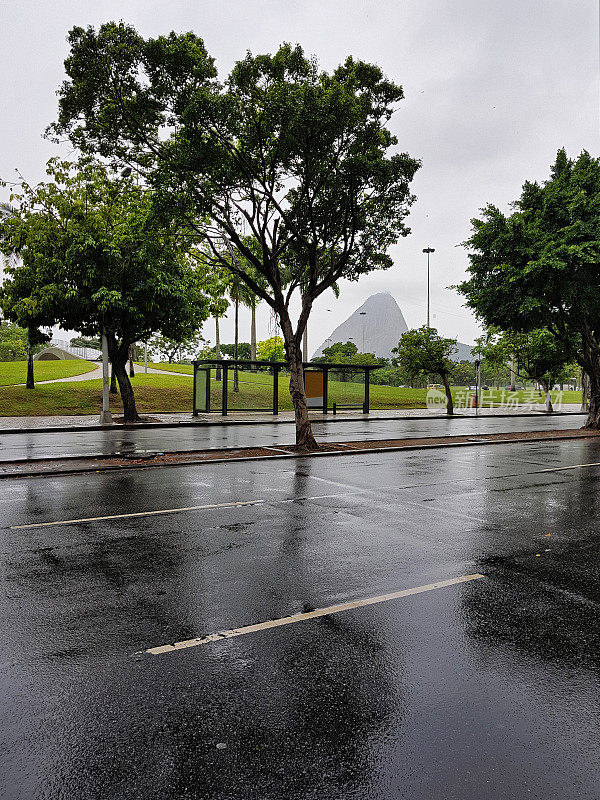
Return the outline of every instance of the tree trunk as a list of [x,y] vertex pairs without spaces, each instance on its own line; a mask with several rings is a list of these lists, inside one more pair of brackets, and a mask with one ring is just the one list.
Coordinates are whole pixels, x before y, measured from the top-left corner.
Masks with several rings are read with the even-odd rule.
[[29,347],[28,350],[27,368],[26,389],[35,389],[34,376],[33,349]]
[[581,412],[588,412],[589,408],[589,378],[585,372],[586,371],[582,371],[581,379],[582,393],[582,397]]
[[545,408],[547,413],[553,413],[553,408],[551,398],[550,384],[544,382],[541,384],[545,395]]
[[120,392],[124,414],[124,421],[128,423],[141,421],[136,406],[133,389],[127,371],[127,363],[130,352],[129,346],[126,342],[118,343],[114,333],[107,331],[107,339],[109,359],[112,366],[112,377],[116,377]]
[[[219,318],[218,316],[215,316],[215,346],[216,358],[219,359],[221,358],[220,343]],[[216,380],[219,381],[221,380],[221,369],[219,365],[217,365],[216,372]]]
[[[239,322],[239,300],[236,296],[235,302],[234,343],[234,359],[237,363],[238,355]],[[233,392],[239,392],[239,381],[238,366],[236,362],[234,369],[234,373]]]
[[[251,360],[256,360],[256,302],[254,302],[251,307],[251,329],[250,344]],[[256,367],[254,364],[252,367],[252,371],[256,371]]]
[[115,364],[114,371],[118,383],[122,401],[124,414],[124,422],[139,422],[140,418],[137,411],[133,389],[126,369],[126,359],[119,363]]
[[441,377],[445,389],[446,395],[446,407],[447,415],[453,415],[453,402],[450,385],[447,377],[444,373]]
[[600,429],[600,347],[594,335],[588,330],[582,332],[582,365],[587,377],[588,391],[588,416],[586,421],[585,428]]
[[128,350],[129,364],[129,378],[135,377],[134,360],[137,356],[136,352],[135,345],[130,345]]
[[600,372],[589,369],[587,371],[589,397],[588,395],[588,415],[585,426],[587,428],[600,429]]
[[296,428],[296,450],[307,451],[320,449],[313,435],[308,413],[304,386],[304,379],[301,347],[300,342],[294,335],[291,323],[286,312],[279,314],[282,331],[290,373],[290,393],[294,409]]
[[110,385],[109,392],[112,394],[118,394],[116,375],[113,366],[111,362],[111,370]]

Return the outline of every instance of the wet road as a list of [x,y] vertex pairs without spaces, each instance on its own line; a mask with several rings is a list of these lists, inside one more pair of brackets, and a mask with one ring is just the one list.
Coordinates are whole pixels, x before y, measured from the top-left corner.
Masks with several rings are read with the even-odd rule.
[[[0,434],[0,460],[23,460],[35,458],[70,456],[125,455],[161,451],[184,451],[208,448],[238,447],[281,444],[292,444],[294,440],[294,426],[292,422],[256,425],[221,425],[173,428],[109,429],[99,431],[47,432],[16,434]],[[319,441],[346,441],[359,439],[414,438],[422,437],[575,428],[582,427],[586,415],[569,414],[560,416],[472,417],[450,419],[435,417],[424,419],[365,420],[329,423],[314,422],[313,429]]]
[[[0,796],[9,800],[55,799],[166,800],[170,798],[446,800],[597,799],[600,768],[599,498],[600,446],[590,441],[306,459],[291,463],[255,462],[3,482],[1,558]],[[148,648],[413,587],[430,587],[420,593],[154,656],[143,652]],[[436,589],[429,585],[475,573],[485,577]],[[85,522],[63,521],[110,516]]]

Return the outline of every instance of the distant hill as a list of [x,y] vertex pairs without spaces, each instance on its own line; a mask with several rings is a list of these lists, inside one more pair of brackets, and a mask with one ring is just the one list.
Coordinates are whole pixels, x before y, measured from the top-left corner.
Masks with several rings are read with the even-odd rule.
[[[385,292],[372,295],[344,321],[338,325],[314,353],[313,357],[322,355],[323,349],[337,342],[353,341],[360,352],[371,353],[379,357],[392,358],[392,348],[396,347],[402,334],[409,330],[403,315],[396,301],[390,293]],[[472,351],[473,347],[459,342],[457,352],[454,357],[456,361],[466,360],[473,361]],[[364,325],[364,348],[363,345],[363,323]]]
[[[372,353],[379,357],[392,358],[391,349],[397,345],[401,335],[408,330],[407,324],[399,307],[392,295],[386,292],[372,295],[344,321],[335,328],[329,336],[314,353],[313,357],[322,355],[323,349],[334,343],[352,341],[357,347],[360,352]],[[363,344],[363,329],[364,331],[364,347]]]
[[475,357],[473,356],[473,352],[474,346],[458,342],[457,345],[457,351],[453,357],[453,360],[458,361],[466,360],[467,361],[474,361]]

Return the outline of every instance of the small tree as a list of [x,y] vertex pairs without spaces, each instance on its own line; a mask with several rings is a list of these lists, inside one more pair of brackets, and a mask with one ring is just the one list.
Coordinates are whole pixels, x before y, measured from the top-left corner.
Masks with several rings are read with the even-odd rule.
[[[371,353],[360,353],[356,345],[351,340],[345,343],[337,342],[324,349],[322,355],[311,360],[316,363],[332,363],[350,366],[354,364],[387,364],[386,359],[377,357]],[[350,370],[342,370],[340,374],[342,381],[347,381]]]
[[488,363],[505,368],[514,360],[517,375],[523,380],[532,380],[541,385],[544,391],[547,412],[552,412],[551,391],[554,384],[560,380],[571,360],[572,347],[565,348],[560,341],[546,329],[537,329],[526,333],[491,331],[481,352]]
[[285,347],[283,339],[279,336],[275,336],[263,341],[259,341],[257,348],[258,360],[273,361],[285,361]]
[[158,331],[175,338],[185,338],[198,329],[207,313],[207,305],[186,254],[190,232],[156,218],[150,192],[136,185],[129,176],[119,178],[97,163],[86,160],[76,165],[51,159],[48,166],[51,182],[32,187],[22,181],[16,213],[0,224],[0,245],[8,251],[20,249],[22,263],[8,269],[4,305],[7,315],[29,328],[58,324],[65,329],[75,329],[88,336],[106,333],[110,360],[119,385],[126,422],[139,420],[132,387],[126,369],[130,345]]
[[[247,342],[238,342],[237,347],[237,357],[241,360],[251,360],[251,344]],[[221,352],[230,358],[235,358],[236,347],[235,344],[221,344]]]
[[7,321],[3,320],[0,324],[0,361],[15,361],[24,360],[27,355],[27,330]]
[[395,354],[394,363],[403,368],[411,375],[416,375],[420,373],[439,375],[444,387],[446,395],[446,408],[448,416],[453,414],[453,403],[449,380],[454,370],[456,365],[452,358],[457,349],[457,340],[440,337],[434,328],[424,326],[418,329],[408,331],[402,335],[398,346],[391,351]]
[[[68,78],[60,89],[60,116],[53,133],[68,134],[76,146],[137,167],[160,192],[161,199],[184,215],[210,250],[214,264],[234,272],[276,313],[282,331],[290,374],[290,391],[295,412],[297,448],[305,449],[317,447],[310,425],[304,390],[301,342],[315,299],[342,279],[355,280],[364,274],[393,265],[387,249],[410,230],[403,224],[413,199],[408,188],[420,162],[396,150],[397,140],[386,126],[403,96],[401,87],[386,79],[379,67],[349,58],[331,73],[320,71],[315,60],[306,57],[301,48],[284,45],[273,55],[248,56],[236,64],[224,87],[217,84],[215,67],[200,38],[191,33],[146,40],[125,24],[106,23],[99,30],[75,28],[70,33],[71,52],[65,64]],[[298,293],[300,311],[294,323],[289,304]],[[265,284],[255,281],[256,272]]]
[[[40,274],[39,265],[25,263],[21,257],[6,268],[8,278],[2,287],[1,300],[4,315],[26,331],[25,344],[27,366],[26,389],[34,389],[35,384],[33,355],[51,339],[51,334],[42,332],[41,327],[50,328],[55,322],[47,308],[36,284]],[[17,217],[13,216],[5,221],[4,225],[10,227],[16,224]],[[0,248],[2,245],[2,224],[0,224]],[[17,242],[12,241],[10,248],[16,247]]]
[[157,334],[150,338],[148,342],[148,348],[153,358],[160,360],[166,356],[168,363],[178,360],[195,358],[206,342],[199,333],[195,333],[183,339],[175,339]]

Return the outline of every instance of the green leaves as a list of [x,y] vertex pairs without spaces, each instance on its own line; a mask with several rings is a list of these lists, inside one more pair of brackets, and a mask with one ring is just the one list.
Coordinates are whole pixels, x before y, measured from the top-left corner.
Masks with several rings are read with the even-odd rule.
[[439,374],[442,378],[451,374],[455,366],[452,357],[456,350],[457,340],[444,338],[439,336],[436,329],[423,326],[421,328],[408,331],[403,334],[397,347],[392,352],[396,355],[392,363],[396,366],[402,367],[409,375],[416,376],[421,373],[430,374]]
[[3,306],[6,314],[24,327],[60,324],[64,329],[73,329],[96,336],[103,327],[119,342],[128,344],[144,338],[153,331],[162,331],[174,336],[194,334],[208,314],[208,303],[195,275],[193,264],[186,255],[189,244],[189,231],[160,220],[155,216],[151,192],[138,186],[131,177],[120,177],[87,158],[76,165],[51,160],[47,169],[53,181],[34,187],[24,186],[20,211],[0,225],[0,241],[4,250],[19,249],[21,263],[10,269],[5,285]]
[[489,325],[496,325],[507,331],[528,333],[519,343],[527,354],[525,360],[538,375],[550,374],[565,359],[575,357],[590,372],[594,371],[597,357],[591,355],[600,340],[600,173],[600,162],[584,151],[576,160],[569,159],[564,150],[559,150],[549,178],[543,185],[527,181],[511,215],[503,215],[494,205],[485,208],[482,220],[473,220],[473,234],[466,244],[470,251],[469,279],[459,286],[469,305]]
[[[127,25],[108,22],[98,30],[75,28],[70,35],[71,53],[66,63],[68,79],[60,89],[60,116],[54,129],[87,151],[97,151],[122,163],[135,164],[155,188],[163,207],[186,217],[210,249],[213,264],[238,272],[251,289],[280,313],[286,313],[292,292],[300,290],[308,311],[315,298],[342,277],[354,279],[372,270],[391,266],[386,249],[408,230],[403,222],[414,199],[408,187],[420,163],[406,154],[388,152],[397,142],[385,126],[403,95],[402,89],[384,77],[380,67],[350,58],[331,73],[321,72],[315,60],[306,56],[300,46],[282,45],[274,54],[248,55],[235,65],[224,87],[217,83],[214,65],[200,38],[190,33],[145,40]],[[223,240],[232,248],[242,268],[233,264]]]

